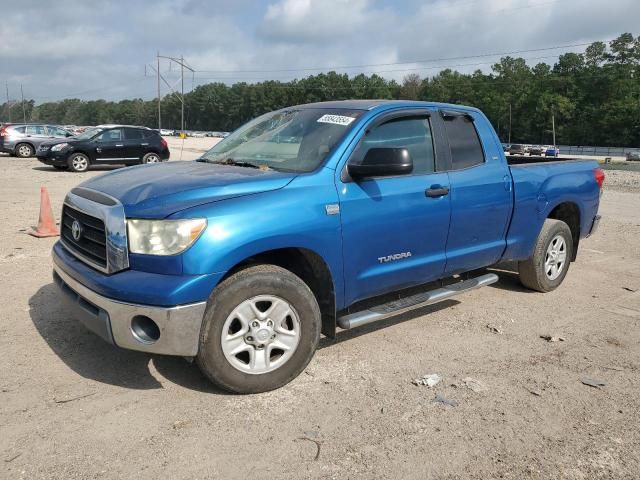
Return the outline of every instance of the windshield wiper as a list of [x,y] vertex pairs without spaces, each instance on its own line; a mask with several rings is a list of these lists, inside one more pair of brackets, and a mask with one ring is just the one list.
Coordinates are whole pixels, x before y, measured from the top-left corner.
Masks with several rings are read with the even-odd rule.
[[[268,170],[272,168],[267,165],[263,164],[255,164],[250,162],[242,161],[237,161],[232,158],[228,158],[224,160],[209,162],[214,164],[235,166],[249,168]],[[202,159],[198,161],[207,161],[206,159]]]

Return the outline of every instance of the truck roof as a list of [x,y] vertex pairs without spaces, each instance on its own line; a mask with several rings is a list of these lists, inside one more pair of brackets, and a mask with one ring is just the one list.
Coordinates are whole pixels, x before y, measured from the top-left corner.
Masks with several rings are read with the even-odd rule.
[[346,100],[319,102],[297,105],[296,108],[317,108],[338,109],[365,110],[382,109],[404,107],[423,107],[454,108],[459,110],[476,111],[480,110],[467,106],[434,102],[417,101],[409,100],[392,100],[375,99],[371,100]]

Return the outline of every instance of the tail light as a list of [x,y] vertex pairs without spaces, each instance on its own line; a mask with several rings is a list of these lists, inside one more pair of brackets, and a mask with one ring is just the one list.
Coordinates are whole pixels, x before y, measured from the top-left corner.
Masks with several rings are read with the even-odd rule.
[[602,188],[605,177],[604,171],[600,168],[595,168],[593,172],[595,180],[598,185],[599,188]]
[[7,136],[7,130],[6,130],[10,125],[9,124],[2,126],[0,129],[0,137],[4,137]]
[[161,145],[163,148],[167,148],[168,146],[168,145],[167,141],[163,138],[161,136],[160,141]]

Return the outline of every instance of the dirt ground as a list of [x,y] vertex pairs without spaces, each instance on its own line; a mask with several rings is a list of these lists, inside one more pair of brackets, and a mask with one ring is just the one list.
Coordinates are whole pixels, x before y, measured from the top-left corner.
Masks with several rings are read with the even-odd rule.
[[[617,172],[606,185],[601,207],[603,218],[598,234],[582,243],[579,257],[561,288],[549,294],[532,293],[521,288],[513,274],[503,272],[499,284],[376,325],[339,334],[336,342],[325,341],[304,374],[283,389],[254,396],[231,396],[211,387],[195,366],[182,359],[124,351],[104,343],[66,315],[51,279],[50,250],[56,239],[35,239],[24,232],[37,221],[40,184],[48,187],[57,218],[65,192],[80,182],[105,170],[79,174],[55,171],[35,161],[0,156],[0,431],[0,478],[25,479],[208,478],[418,478],[422,479],[637,478],[640,467],[640,186],[640,173]],[[183,158],[195,157],[209,139],[186,139]],[[413,379],[435,372],[444,379],[433,388],[411,384]],[[607,381],[606,386],[595,388],[580,383],[583,376]],[[474,391],[462,380],[468,377],[481,382],[484,391]],[[456,406],[433,402],[437,394],[453,402]],[[565,341],[547,342],[540,335],[561,336]],[[179,140],[171,139],[175,160]]]

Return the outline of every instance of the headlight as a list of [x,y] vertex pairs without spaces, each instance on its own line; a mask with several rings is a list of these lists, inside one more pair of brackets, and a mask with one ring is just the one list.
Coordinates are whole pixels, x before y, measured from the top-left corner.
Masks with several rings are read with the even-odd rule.
[[51,151],[60,151],[69,146],[69,144],[67,143],[59,143],[61,144],[57,144],[52,147],[51,146]]
[[166,220],[152,220],[128,219],[127,226],[130,252],[151,255],[172,255],[180,253],[189,247],[200,235],[207,225],[206,219]]

